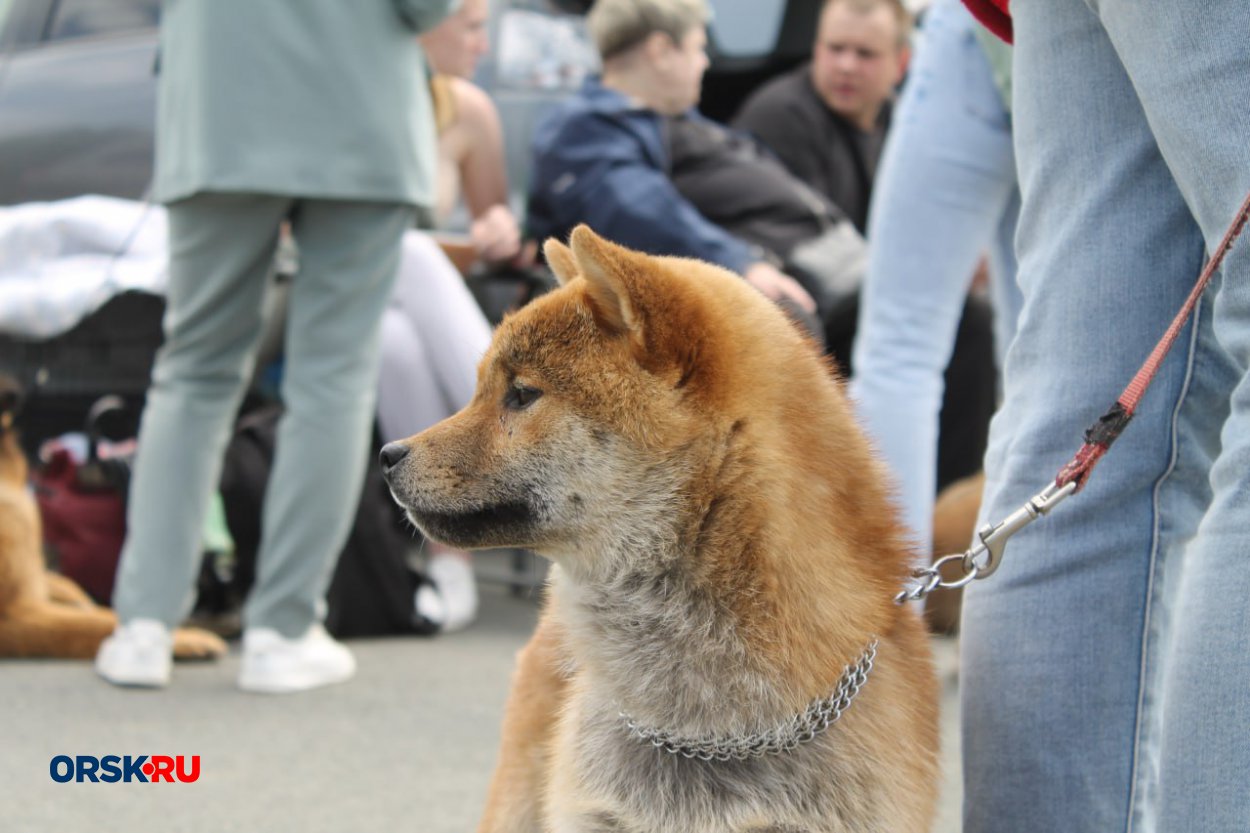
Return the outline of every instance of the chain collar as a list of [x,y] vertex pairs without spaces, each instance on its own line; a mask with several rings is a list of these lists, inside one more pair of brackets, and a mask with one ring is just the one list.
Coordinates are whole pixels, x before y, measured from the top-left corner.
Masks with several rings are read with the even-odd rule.
[[878,641],[873,639],[855,664],[847,666],[833,693],[827,697],[813,702],[804,710],[767,730],[748,735],[704,738],[685,738],[661,729],[643,727],[622,711],[620,715],[630,736],[671,754],[707,761],[744,760],[789,752],[812,740],[839,719],[866,682],[876,655]]

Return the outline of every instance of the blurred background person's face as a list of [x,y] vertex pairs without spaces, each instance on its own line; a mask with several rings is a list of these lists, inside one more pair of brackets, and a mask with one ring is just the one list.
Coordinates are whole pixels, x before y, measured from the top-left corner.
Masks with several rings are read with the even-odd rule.
[[420,41],[432,67],[436,73],[466,78],[471,78],[475,72],[478,60],[488,51],[489,45],[487,32],[488,0],[463,0],[459,10],[445,18],[438,26],[421,36]]
[[821,17],[812,60],[812,81],[820,97],[835,112],[865,130],[872,128],[882,105],[892,96],[895,86],[901,81],[906,64],[907,49],[900,41],[899,24],[890,8],[880,4],[866,11],[855,8],[848,2],[838,2],[825,8]]
[[690,30],[676,43],[664,37],[662,46],[656,50],[653,61],[661,83],[656,110],[669,115],[679,114],[697,105],[700,99],[702,78],[710,62],[706,53],[707,39],[705,27],[697,26]]

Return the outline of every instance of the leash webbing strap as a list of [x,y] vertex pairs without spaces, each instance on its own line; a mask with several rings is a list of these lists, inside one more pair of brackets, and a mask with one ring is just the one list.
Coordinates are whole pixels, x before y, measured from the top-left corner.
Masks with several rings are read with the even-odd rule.
[[1200,275],[1184,304],[1148,358],[1110,409],[1085,433],[1084,443],[1072,460],[1059,471],[1054,483],[1059,488],[1075,482],[1075,491],[1080,491],[1087,481],[1094,467],[1131,420],[1142,397],[1154,378],[1164,358],[1173,346],[1185,324],[1192,314],[1212,276],[1222,263],[1233,243],[1245,228],[1250,217],[1250,194],[1248,194],[1235,218]]

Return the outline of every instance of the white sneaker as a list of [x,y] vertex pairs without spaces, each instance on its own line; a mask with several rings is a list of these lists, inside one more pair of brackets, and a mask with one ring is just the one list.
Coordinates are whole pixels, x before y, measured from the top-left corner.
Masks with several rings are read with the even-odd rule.
[[428,578],[423,578],[414,594],[414,618],[413,623],[421,633],[441,632],[447,619],[447,612],[446,605],[441,595]]
[[[475,620],[478,607],[476,584],[471,561],[462,554],[436,553],[430,557],[427,567],[427,574],[442,604],[442,618],[431,619],[439,624],[441,632],[453,632],[465,628]],[[422,600],[418,594],[417,605],[421,613]]]
[[354,657],[348,649],[328,635],[320,624],[314,624],[304,636],[289,640],[273,629],[258,627],[246,628],[243,637],[243,654],[238,686],[245,691],[261,693],[287,693],[311,689],[348,680],[354,675],[356,668]]
[[165,686],[170,682],[172,663],[172,637],[168,628],[157,620],[138,618],[124,624],[119,623],[112,634],[102,642],[95,659],[95,671],[113,685],[156,688]]

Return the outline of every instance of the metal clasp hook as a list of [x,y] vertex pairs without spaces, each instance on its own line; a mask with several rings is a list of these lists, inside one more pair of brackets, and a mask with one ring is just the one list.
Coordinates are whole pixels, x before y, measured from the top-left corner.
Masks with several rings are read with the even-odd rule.
[[[914,570],[912,576],[916,582],[896,595],[895,602],[900,604],[921,599],[939,587],[962,588],[974,580],[985,578],[997,570],[1010,537],[1037,518],[1048,513],[1062,500],[1076,491],[1077,483],[1073,481],[1060,486],[1052,482],[1047,488],[1029,500],[1025,505],[998,524],[987,524],[978,531],[979,542],[965,552],[944,556],[932,565]],[[964,574],[951,582],[943,580],[940,573],[941,566],[959,560]]]
[[977,578],[986,578],[999,568],[1008,539],[1040,516],[1049,513],[1054,506],[1076,491],[1077,483],[1070,482],[1061,487],[1053,483],[997,525],[987,524],[978,531],[979,542],[963,555],[963,565],[966,572],[975,573]]

